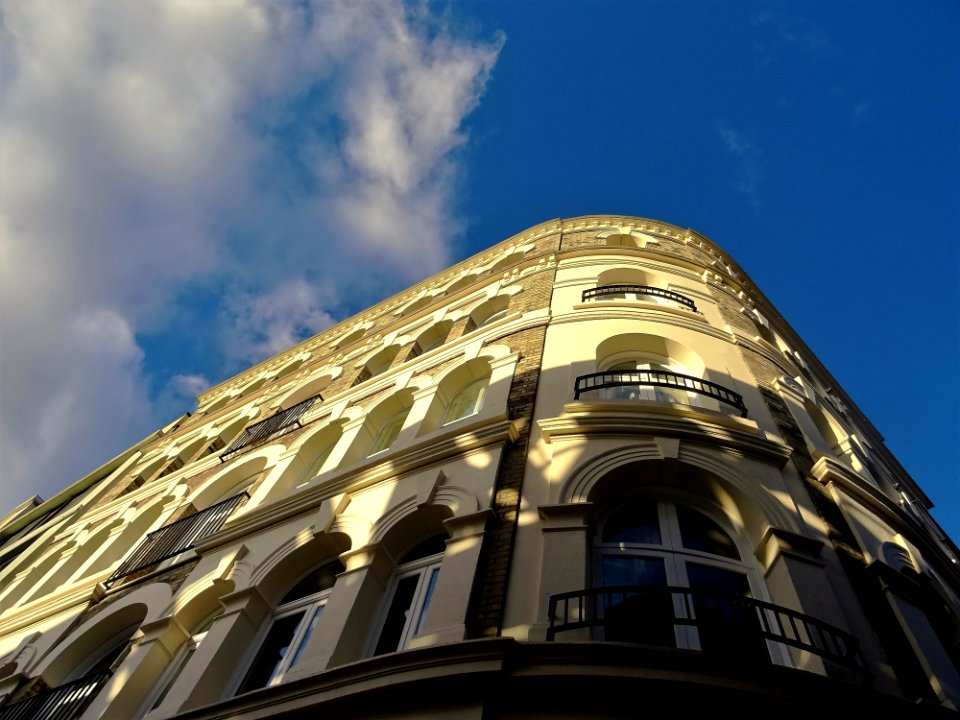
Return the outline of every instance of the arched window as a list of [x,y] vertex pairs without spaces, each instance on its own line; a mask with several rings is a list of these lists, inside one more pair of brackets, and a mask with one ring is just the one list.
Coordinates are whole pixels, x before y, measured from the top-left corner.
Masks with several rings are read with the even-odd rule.
[[484,377],[472,381],[457,391],[448,404],[440,425],[446,425],[467,417],[477,414],[480,410],[490,377]]
[[393,345],[379,352],[374,355],[367,361],[354,381],[353,387],[371,378],[384,372],[389,368],[399,351],[399,346]]
[[238,694],[277,684],[290,669],[296,666],[308,641],[316,627],[337,575],[346,569],[338,559],[314,569],[293,586],[279,602],[264,630],[258,643],[258,649],[237,690]]
[[406,649],[411,641],[423,629],[439,574],[445,546],[446,535],[439,534],[422,541],[402,555],[392,577],[380,614],[372,654],[376,655]]
[[213,624],[221,616],[221,611],[217,610],[205,620],[201,622],[197,628],[174,655],[165,672],[161,675],[160,680],[145,704],[144,713],[157,708],[163,703],[174,684],[181,675],[189,662],[194,655]]
[[498,296],[488,300],[480,305],[471,312],[466,328],[466,332],[491,324],[501,319],[507,315],[509,304],[509,296]]
[[418,336],[406,359],[409,361],[443,344],[448,336],[452,325],[452,321],[442,321],[433,325]]
[[640,496],[616,504],[601,520],[595,540],[595,576],[600,586],[622,588],[623,592],[607,594],[604,606],[604,639],[712,651],[763,660],[770,659],[760,633],[755,608],[737,602],[736,597],[752,597],[750,569],[730,533],[706,513],[670,499]]
[[391,446],[398,436],[401,430],[410,408],[408,407],[401,410],[385,421],[380,428],[371,445],[369,450],[368,455],[374,455],[387,449]]

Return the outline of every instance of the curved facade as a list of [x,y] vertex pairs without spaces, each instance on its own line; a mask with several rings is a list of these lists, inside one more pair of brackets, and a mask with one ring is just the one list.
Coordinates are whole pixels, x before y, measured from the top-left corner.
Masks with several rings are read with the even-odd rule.
[[733,260],[704,236],[660,221],[621,216],[591,216],[538,224],[211,389],[198,398],[198,411],[158,431],[47,502],[27,501],[0,524],[0,720],[317,717],[632,718],[646,709],[772,711],[783,717],[807,717],[812,712],[895,712],[907,716],[950,716],[960,704],[960,584],[955,547],[928,514],[930,502],[887,450],[875,429]]

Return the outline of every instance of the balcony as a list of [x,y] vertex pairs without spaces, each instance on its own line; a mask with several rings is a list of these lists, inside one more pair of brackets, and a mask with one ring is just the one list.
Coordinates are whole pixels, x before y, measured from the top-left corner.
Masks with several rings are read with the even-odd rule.
[[99,691],[109,678],[111,674],[109,670],[104,670],[85,677],[36,694],[13,703],[0,706],[0,720],[73,720],[78,717]]
[[549,626],[546,639],[552,642],[557,634],[584,628],[595,628],[593,637],[610,642],[624,642],[696,650],[749,662],[771,663],[770,646],[775,645],[797,649],[835,663],[867,679],[869,674],[865,667],[857,639],[848,633],[802,613],[753,598],[712,591],[672,586],[635,585],[592,588],[550,596],[549,605]]
[[[638,370],[609,371],[594,373],[577,377],[575,384],[575,399],[579,400],[583,393],[596,392],[613,388],[664,388],[668,391],[660,395],[655,392],[651,399],[662,399],[669,402],[687,402],[686,398],[678,398],[676,391],[695,394],[718,401],[737,410],[743,418],[747,416],[747,410],[741,395],[715,383],[684,374],[660,370]],[[624,395],[620,395],[616,397],[603,399],[633,399]]]
[[217,531],[234,511],[250,497],[244,492],[214,505],[202,511],[173,522],[150,533],[129,557],[125,560],[105,583],[107,587],[130,575],[155,566],[167,559],[193,548],[197,541]]
[[665,299],[691,310],[697,312],[696,306],[693,300],[679,293],[655,287],[633,284],[615,284],[600,286],[584,290],[582,294],[582,303],[590,300],[609,299],[622,299],[629,295],[633,295],[640,299],[647,297]]
[[251,426],[247,427],[227,448],[219,457],[222,462],[229,457],[242,450],[259,446],[273,439],[302,426],[300,421],[303,416],[317,400],[322,400],[322,396],[318,394]]

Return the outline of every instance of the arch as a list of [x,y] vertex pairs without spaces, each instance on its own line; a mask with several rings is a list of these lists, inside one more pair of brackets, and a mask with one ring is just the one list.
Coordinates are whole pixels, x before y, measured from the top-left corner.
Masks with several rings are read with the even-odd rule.
[[400,346],[396,344],[392,344],[375,353],[365,363],[353,383],[353,387],[384,372],[390,367],[400,350]]
[[446,340],[454,323],[449,320],[443,320],[432,324],[425,330],[418,335],[411,350],[406,359],[408,361],[413,359],[442,345]]
[[305,354],[291,360],[281,367],[278,371],[273,374],[274,379],[278,380],[288,376],[300,368],[308,360],[310,356],[309,354]]
[[224,392],[213,400],[209,405],[204,408],[203,413],[206,414],[212,413],[224,407],[240,397],[241,393],[236,390],[229,390]]
[[165,583],[156,583],[140,588],[105,608],[82,624],[56,645],[52,652],[42,659],[35,669],[35,674],[43,678],[49,687],[54,687],[62,683],[86,661],[114,639],[117,633],[133,626],[126,639],[132,638],[138,626],[160,617],[170,603],[172,596],[171,588]]
[[515,249],[502,256],[491,265],[490,272],[497,272],[520,262],[525,257],[525,252],[519,249]]
[[382,518],[374,537],[378,538],[384,558],[392,564],[391,575],[373,622],[367,645],[367,654],[374,655],[406,649],[424,625],[445,556],[446,543],[449,536],[443,522],[450,514],[449,508],[438,505],[415,506],[408,499]]
[[648,334],[628,333],[614,336],[602,341],[596,348],[597,367],[601,368],[631,354],[647,354],[659,356],[674,360],[690,371],[691,374],[702,377],[706,369],[705,363],[697,353],[685,345],[669,338]]
[[417,435],[422,435],[459,420],[480,413],[486,388],[489,383],[492,371],[489,359],[481,356],[456,366],[445,372],[443,378],[438,384],[432,400]]
[[291,586],[303,575],[305,568],[314,567],[330,560],[335,559],[351,548],[351,538],[346,534],[338,532],[321,532],[306,538],[301,532],[289,539],[277,548],[255,567],[250,577],[250,587],[257,587],[264,599],[271,605],[276,605]]
[[368,414],[344,459],[348,463],[382,452],[391,447],[402,429],[413,403],[413,388],[409,387],[392,395],[381,402]]
[[474,282],[480,274],[476,272],[469,272],[453,282],[446,288],[445,293],[447,295],[453,294],[465,288]]
[[684,470],[688,472],[685,481],[689,488],[701,492],[705,491],[726,509],[733,502],[755,542],[759,542],[761,536],[768,526],[799,533],[800,529],[792,516],[771,492],[755,481],[742,475],[727,462],[715,457],[712,451],[699,452],[688,448],[681,442],[677,460],[665,460],[660,447],[654,438],[645,438],[630,444],[609,450],[582,463],[561,483],[558,502],[564,504],[587,503],[596,497],[597,487],[607,477],[606,483],[628,471],[622,469],[644,463],[664,463],[679,478]]
[[601,272],[597,277],[597,286],[624,284],[632,284],[653,286],[657,285],[649,273],[643,270],[637,268],[625,267],[616,267]]
[[334,346],[335,349],[341,349],[363,338],[367,331],[367,327],[359,327],[348,332],[338,340]]
[[436,298],[436,296],[429,294],[414,300],[402,309],[398,314],[402,316],[408,316],[430,305]]
[[482,303],[473,309],[470,313],[465,332],[470,332],[502,318],[507,314],[510,302],[510,296],[505,294],[495,296]]
[[250,487],[257,477],[267,467],[276,463],[274,456],[279,451],[275,449],[273,453],[259,453],[245,458],[240,462],[219,472],[198,488],[189,499],[190,503],[199,511],[207,508],[226,498],[236,495]]
[[331,371],[326,371],[320,376],[312,379],[293,388],[280,398],[277,403],[278,407],[284,410],[289,408],[303,401],[320,394],[331,384],[335,376],[335,372]]

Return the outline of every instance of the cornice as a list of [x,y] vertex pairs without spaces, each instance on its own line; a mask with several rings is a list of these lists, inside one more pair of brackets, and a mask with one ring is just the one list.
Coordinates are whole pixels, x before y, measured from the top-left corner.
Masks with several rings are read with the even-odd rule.
[[899,504],[884,494],[853,471],[833,458],[822,456],[811,469],[811,473],[816,480],[825,486],[835,485],[856,501],[865,506],[888,523],[893,531],[901,533],[921,549],[929,562],[938,559],[940,568],[956,577],[960,575],[960,571],[938,544],[930,540],[929,530],[921,525],[917,520],[902,510]]
[[[12,615],[8,618],[0,617],[0,637],[18,631],[51,617],[98,600],[104,595],[103,587],[92,578],[56,594],[47,594],[24,605],[15,605],[7,610]],[[108,572],[102,579],[109,577]]]
[[314,481],[315,485],[245,514],[228,523],[219,531],[197,542],[195,549],[202,556],[228,544],[240,542],[246,538],[318,508],[326,500],[344,492],[355,492],[387,479],[397,478],[456,457],[468,455],[494,446],[514,442],[520,434],[515,422],[504,419],[493,421],[487,419],[468,427],[459,429],[456,433],[428,439],[404,450],[376,460],[339,468],[333,473]]
[[573,401],[564,406],[565,415],[538,420],[538,424],[547,443],[592,436],[650,436],[671,437],[718,446],[783,466],[792,454],[790,448],[780,440],[768,437],[753,421],[683,405],[653,402],[633,401],[628,405],[614,401]]

